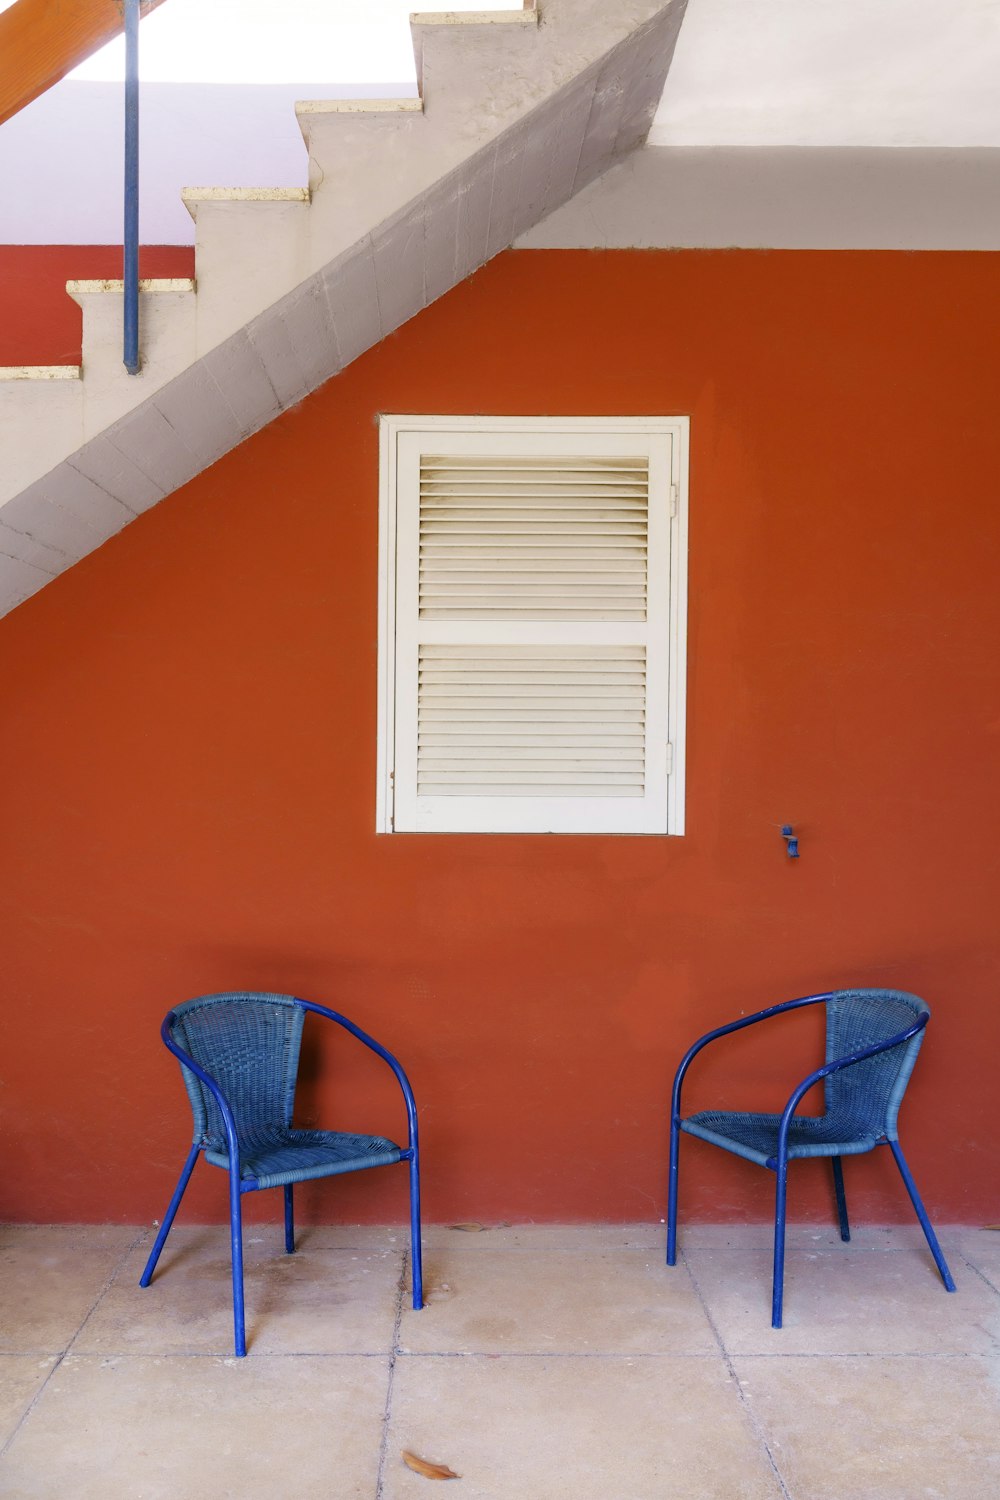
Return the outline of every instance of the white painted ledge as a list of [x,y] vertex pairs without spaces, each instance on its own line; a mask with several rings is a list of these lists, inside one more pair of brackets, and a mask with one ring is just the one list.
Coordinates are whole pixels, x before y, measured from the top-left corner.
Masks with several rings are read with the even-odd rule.
[[308,205],[311,197],[309,187],[230,187],[208,186],[204,187],[184,187],[181,192],[181,199],[191,218],[197,222],[199,207],[223,204],[267,203]]
[[370,98],[311,100],[298,101],[295,106],[296,116],[300,118],[304,115],[372,113],[423,113],[423,101],[418,95],[394,98]]
[[410,25],[463,25],[508,24],[530,26],[538,26],[538,13],[533,4],[521,10],[452,12],[415,12],[410,15]]
[[183,202],[214,201],[287,201],[306,202],[310,199],[307,187],[233,187],[208,186],[204,187],[185,187],[181,194]]
[[33,366],[20,365],[18,366],[0,366],[0,381],[57,381],[80,380],[82,375],[82,367],[78,365]]
[[[66,283],[67,294],[75,300],[88,296],[107,294],[124,294],[124,280],[109,278],[92,280],[71,280]],[[140,294],[177,293],[194,292],[196,288],[195,280],[188,278],[156,278],[139,280]]]

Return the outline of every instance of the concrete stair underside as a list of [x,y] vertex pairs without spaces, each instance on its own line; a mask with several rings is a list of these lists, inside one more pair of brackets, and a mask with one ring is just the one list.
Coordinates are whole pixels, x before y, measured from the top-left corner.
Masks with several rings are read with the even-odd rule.
[[190,189],[183,194],[196,225],[196,280],[142,282],[140,300],[141,373],[130,378],[122,368],[122,283],[71,281],[67,289],[83,307],[82,369],[21,368],[0,373],[0,614],[9,610],[339,371],[502,250],[645,140],[662,88],[687,0],[547,0],[540,10],[420,16],[412,20],[420,99],[304,102],[296,110],[309,153],[309,189]]

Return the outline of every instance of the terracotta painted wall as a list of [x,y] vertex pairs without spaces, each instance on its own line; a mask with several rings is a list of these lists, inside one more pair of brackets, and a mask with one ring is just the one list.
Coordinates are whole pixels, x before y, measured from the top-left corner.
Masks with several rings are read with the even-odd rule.
[[[4,885],[0,900],[4,1099],[3,1213],[15,1219],[147,1220],[161,1212],[189,1141],[186,1099],[156,1029],[171,1002],[229,986],[284,989],[337,1004],[402,1055],[422,1103],[430,1219],[656,1219],[664,1213],[667,1093],[676,1059],[696,1033],[754,1007],[830,985],[885,984],[922,993],[935,1016],[902,1116],[903,1139],[932,1211],[942,1219],[997,1220],[995,1094],[1000,846],[997,812],[1000,424],[997,420],[1000,290],[995,256],[958,254],[521,252],[506,255],[0,623]],[[377,412],[688,413],[692,417],[688,836],[684,838],[374,836],[377,448]],[[819,1045],[811,1018],[736,1040],[693,1075],[689,1103],[778,1106]],[[702,1219],[767,1218],[772,1184],[761,1171],[692,1142],[685,1157],[684,1208]],[[311,1052],[302,1116],[392,1130],[401,1116],[388,1086],[364,1104],[371,1068],[352,1079],[340,1051]],[[304,1218],[389,1220],[405,1212],[402,1173],[315,1185],[302,1194]],[[887,1221],[910,1213],[886,1152],[847,1164],[856,1217]],[[791,1212],[803,1219],[832,1213],[822,1162],[795,1169]],[[203,1220],[224,1215],[224,1176],[202,1167],[186,1211]],[[795,823],[803,857],[788,861],[778,826]]]
[[[0,365],[41,364],[72,364],[80,361],[82,310],[65,292],[66,280],[116,278],[122,277],[122,246],[38,245],[0,245]],[[194,251],[190,246],[141,246],[140,251],[140,275],[145,278],[194,276]]]

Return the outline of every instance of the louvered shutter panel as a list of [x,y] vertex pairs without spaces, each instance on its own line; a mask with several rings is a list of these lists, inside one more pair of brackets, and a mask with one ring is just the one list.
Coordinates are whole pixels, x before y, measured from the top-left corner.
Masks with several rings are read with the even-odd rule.
[[401,831],[667,832],[667,708],[671,437],[625,432],[526,431],[400,432],[396,452],[397,496],[394,827]]

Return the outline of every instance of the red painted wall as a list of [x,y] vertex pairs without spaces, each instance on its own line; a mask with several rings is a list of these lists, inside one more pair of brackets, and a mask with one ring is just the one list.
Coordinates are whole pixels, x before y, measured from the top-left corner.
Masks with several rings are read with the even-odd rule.
[[[229,986],[286,989],[338,1005],[400,1053],[418,1091],[426,1140],[426,1208],[431,1219],[645,1220],[663,1215],[668,1088],[679,1053],[698,1032],[750,1008],[835,984],[911,988],[931,1002],[935,1017],[902,1114],[903,1139],[932,1211],[942,1219],[996,1220],[997,1150],[992,1098],[998,1035],[998,537],[1000,287],[995,257],[970,253],[508,253],[1,622],[5,881],[0,906],[5,1096],[3,1211],[13,1219],[148,1219],[162,1210],[188,1143],[187,1101],[156,1029],[170,1003]],[[692,417],[688,836],[684,838],[374,836],[377,434],[377,412],[688,413]],[[818,1046],[812,1015],[733,1041],[693,1074],[689,1104],[778,1106]],[[692,1141],[684,1165],[685,1212],[705,1219],[766,1218],[772,1183],[763,1172]],[[339,1052],[312,1056],[302,1115],[392,1130],[401,1118],[388,1085],[366,1104],[370,1067],[354,1081]],[[405,1211],[402,1172],[315,1185],[302,1193],[304,1217],[387,1220]],[[847,1164],[855,1216],[885,1221],[910,1214],[886,1152]],[[832,1213],[824,1163],[795,1168],[790,1207],[800,1219]],[[205,1219],[224,1215],[224,1177],[202,1167],[186,1211]],[[778,827],[793,822],[802,858],[788,861]]]
[[[66,280],[116,278],[122,277],[122,246],[40,246],[0,245],[0,365],[80,363],[82,310],[65,292]],[[144,278],[194,276],[194,248],[182,246],[144,246],[140,248],[140,275]]]

